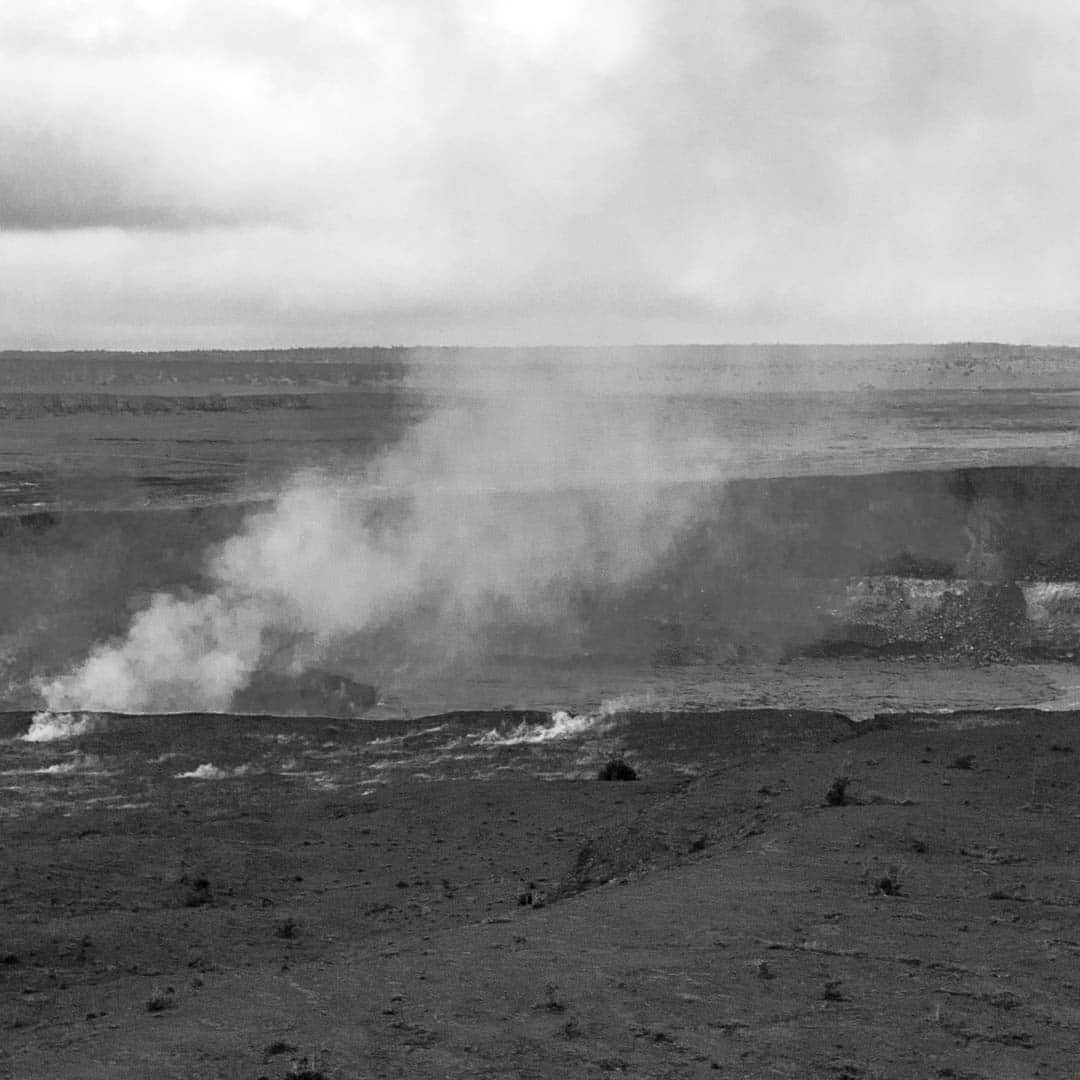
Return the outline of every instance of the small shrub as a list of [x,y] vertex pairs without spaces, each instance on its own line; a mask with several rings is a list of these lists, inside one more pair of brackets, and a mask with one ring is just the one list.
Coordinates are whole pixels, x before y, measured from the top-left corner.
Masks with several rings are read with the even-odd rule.
[[637,781],[637,773],[630,765],[620,758],[610,760],[599,770],[597,779],[603,781]]
[[832,980],[824,983],[823,994],[823,999],[831,1002],[840,1002],[845,1000],[842,990],[842,981],[838,980]]
[[287,1080],[327,1080],[324,1073],[317,1067],[317,1055],[313,1054],[309,1057],[305,1055],[293,1061]]
[[164,992],[156,993],[149,998],[146,1003],[146,1011],[152,1013],[158,1013],[174,1007],[176,1003],[175,996],[175,992],[172,987],[168,987]]
[[947,767],[951,769],[962,770],[969,770],[973,769],[974,763],[974,754],[963,754],[955,757]]
[[529,889],[518,896],[518,902],[519,906],[526,906],[534,908],[543,908],[546,904],[546,894],[541,890],[537,890],[534,884],[530,883]]
[[280,922],[275,931],[277,937],[283,939],[295,939],[298,935],[299,929],[299,925],[295,919],[288,917]]
[[835,777],[826,794],[825,798],[827,806],[843,806],[848,804],[847,789],[850,781],[848,776],[843,775]]
[[868,875],[867,880],[871,893],[876,895],[897,896],[901,893],[901,877],[899,868],[891,864],[886,870],[872,873]]
[[548,983],[545,987],[545,1000],[534,1006],[534,1009],[546,1011],[552,1013],[563,1013],[566,1009],[566,1005],[558,996],[558,987],[552,983]]
[[[191,886],[183,901],[185,907],[197,907],[212,903],[213,899],[208,879],[204,877],[198,877],[191,882]],[[186,878],[181,880],[186,883]]]
[[286,1053],[294,1053],[297,1047],[282,1040],[276,1040],[268,1045],[264,1050],[265,1056],[274,1056]]

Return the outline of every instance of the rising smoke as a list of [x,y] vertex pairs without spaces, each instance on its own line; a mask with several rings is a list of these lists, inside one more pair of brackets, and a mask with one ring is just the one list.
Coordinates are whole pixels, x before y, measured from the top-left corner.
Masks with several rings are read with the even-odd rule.
[[238,534],[206,555],[213,590],[197,595],[158,593],[133,620],[123,640],[97,646],[79,667],[42,687],[50,711],[225,711],[257,672],[272,667],[297,673],[421,610],[428,640],[454,656],[474,645],[498,618],[551,625],[569,619],[575,594],[630,582],[654,565],[695,513],[695,488],[671,482],[685,477],[687,444],[665,424],[655,396],[639,392],[641,374],[630,364],[547,362],[502,354],[499,365],[446,369],[428,389],[441,404],[390,450],[351,469],[296,474],[267,511],[254,513]]

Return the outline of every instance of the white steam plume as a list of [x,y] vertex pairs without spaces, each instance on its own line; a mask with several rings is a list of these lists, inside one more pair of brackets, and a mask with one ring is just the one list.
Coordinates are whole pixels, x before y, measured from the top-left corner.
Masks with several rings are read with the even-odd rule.
[[694,511],[691,489],[670,483],[684,477],[686,444],[665,427],[654,396],[635,393],[634,373],[626,367],[574,366],[526,361],[478,372],[447,371],[454,389],[437,391],[446,404],[409,431],[402,442],[351,475],[309,472],[295,476],[270,510],[252,515],[241,532],[208,555],[214,591],[193,597],[159,593],[133,621],[123,641],[98,646],[78,668],[43,687],[48,709],[140,712],[193,710],[224,711],[253,674],[291,649],[294,667],[316,663],[325,652],[423,606],[428,626],[452,653],[499,613],[537,624],[558,619],[576,590],[626,583],[652,566]]

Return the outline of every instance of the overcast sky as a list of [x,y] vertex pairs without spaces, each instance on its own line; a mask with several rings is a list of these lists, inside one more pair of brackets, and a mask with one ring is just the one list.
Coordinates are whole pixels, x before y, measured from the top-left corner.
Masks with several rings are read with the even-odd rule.
[[174,347],[394,343],[995,340],[1080,343],[1080,5],[1071,0],[429,0],[0,0],[0,347]]

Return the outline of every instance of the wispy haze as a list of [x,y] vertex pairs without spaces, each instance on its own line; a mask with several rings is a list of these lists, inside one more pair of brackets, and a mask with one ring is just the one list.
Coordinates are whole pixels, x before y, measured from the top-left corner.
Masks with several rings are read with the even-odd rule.
[[[686,445],[666,437],[657,399],[597,400],[592,370],[545,364],[517,364],[501,379],[490,369],[454,378],[469,404],[439,408],[363,468],[296,475],[270,508],[252,513],[243,529],[208,556],[212,591],[160,591],[134,616],[124,639],[96,645],[80,667],[43,687],[50,708],[126,711],[226,710],[259,670],[287,667],[292,674],[326,663],[339,650],[372,664],[380,651],[369,635],[392,637],[398,620],[410,621],[405,663],[441,663],[483,651],[486,634],[505,634],[507,626],[557,627],[565,649],[574,650],[575,613],[584,592],[627,585],[657,564],[708,498],[706,489],[671,483],[687,476]],[[624,368],[628,387],[638,381]]]
[[875,0],[866,3],[673,0],[516,0],[319,2],[312,0],[2,0],[0,21],[0,347],[174,347],[355,343],[982,340],[1073,342],[1080,338],[1080,7],[1063,1]]

